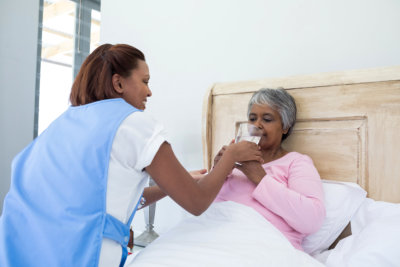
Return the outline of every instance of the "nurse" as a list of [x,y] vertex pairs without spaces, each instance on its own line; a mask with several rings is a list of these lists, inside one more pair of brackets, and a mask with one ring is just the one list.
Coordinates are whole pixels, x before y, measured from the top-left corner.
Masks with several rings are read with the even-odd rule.
[[[123,44],[114,45],[104,44],[92,52],[84,62],[73,84],[70,96],[71,106],[38,137],[14,158],[12,165],[12,177],[10,190],[5,198],[0,225],[0,266],[123,266],[126,258],[130,224],[139,202],[151,203],[167,195],[190,213],[199,215],[208,208],[218,193],[226,177],[231,171],[235,162],[256,160],[262,162],[261,153],[257,145],[246,141],[230,145],[213,170],[197,183],[177,160],[167,139],[163,127],[144,112],[147,100],[152,94],[148,86],[150,75],[143,53],[134,47]],[[158,186],[145,189],[150,174]]]

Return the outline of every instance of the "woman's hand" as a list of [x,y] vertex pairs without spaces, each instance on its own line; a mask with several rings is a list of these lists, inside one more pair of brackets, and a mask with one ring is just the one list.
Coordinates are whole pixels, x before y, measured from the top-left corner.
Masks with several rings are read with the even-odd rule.
[[190,174],[194,180],[198,181],[200,180],[206,175],[207,171],[206,169],[200,169],[202,170],[189,171]]
[[[212,166],[215,166],[221,158],[222,156],[226,150],[228,146],[227,147],[226,145],[222,147],[217,154],[214,159],[214,165]],[[229,144],[229,145],[234,144],[235,140],[233,138],[232,140]]]
[[[243,156],[244,158],[253,153],[255,153],[253,155],[253,159],[249,159],[235,160],[236,161],[241,161],[256,160],[262,163],[263,163],[262,154],[259,150],[261,149],[256,145],[254,143],[245,141],[245,143],[241,144],[242,142],[235,144],[233,139],[228,146],[223,146],[219,151],[215,157],[213,166],[215,166],[222,157],[225,152],[226,152],[228,148],[235,150],[236,150],[236,155],[234,156]],[[250,149],[249,152],[245,150]],[[246,152],[247,154],[243,153]]]
[[215,166],[221,158],[224,153],[226,150],[228,146],[223,146],[219,151],[215,157],[214,159],[214,163],[213,166]]
[[256,144],[252,142],[246,141],[242,141],[238,143],[231,143],[225,150],[224,154],[230,153],[228,154],[233,158],[234,162],[256,161],[263,163],[262,152],[260,151],[260,147]]
[[241,171],[246,175],[248,179],[255,183],[256,185],[260,183],[263,178],[266,174],[266,173],[264,169],[259,161],[248,161],[244,162],[241,162],[241,165],[235,165],[235,167]]

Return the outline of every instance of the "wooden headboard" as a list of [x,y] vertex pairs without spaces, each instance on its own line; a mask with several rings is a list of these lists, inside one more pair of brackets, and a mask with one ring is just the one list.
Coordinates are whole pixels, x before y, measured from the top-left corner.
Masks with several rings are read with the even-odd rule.
[[339,72],[242,82],[216,83],[208,91],[205,97],[203,109],[203,146],[204,164],[209,170],[213,158],[220,148],[230,142],[234,137],[236,121],[247,121],[247,105],[252,94],[261,88],[272,88],[283,87],[295,98],[298,110],[296,125],[292,134],[282,145],[288,150],[301,152],[310,156],[323,179],[355,182],[362,186],[368,193],[368,197],[378,200],[400,203],[400,66],[385,68]]

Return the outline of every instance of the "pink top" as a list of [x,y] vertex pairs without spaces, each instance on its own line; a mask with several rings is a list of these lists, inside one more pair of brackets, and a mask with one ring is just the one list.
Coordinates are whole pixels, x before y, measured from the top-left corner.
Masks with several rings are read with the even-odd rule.
[[232,201],[252,207],[262,215],[286,236],[295,248],[302,250],[301,244],[304,237],[319,230],[325,217],[324,195],[320,177],[310,157],[296,152],[291,152],[276,160],[275,160],[262,165],[267,174],[257,186],[251,181],[240,171],[236,169],[228,176],[224,184],[215,201],[215,202],[228,201]]

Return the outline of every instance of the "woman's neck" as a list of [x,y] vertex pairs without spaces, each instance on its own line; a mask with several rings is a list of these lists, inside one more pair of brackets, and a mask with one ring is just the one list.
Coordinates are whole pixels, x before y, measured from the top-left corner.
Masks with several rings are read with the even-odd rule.
[[288,151],[284,150],[281,146],[278,147],[274,149],[262,150],[263,157],[264,163],[267,163],[282,157],[288,153]]

